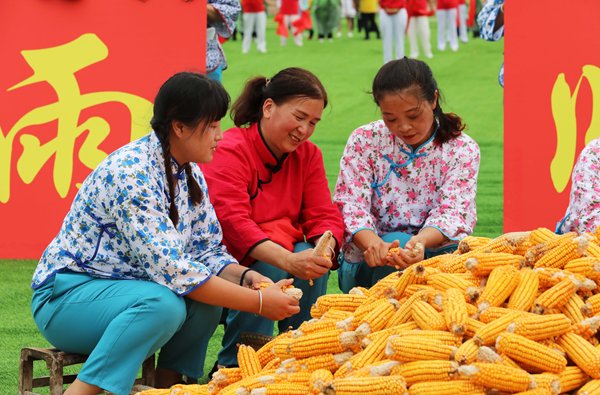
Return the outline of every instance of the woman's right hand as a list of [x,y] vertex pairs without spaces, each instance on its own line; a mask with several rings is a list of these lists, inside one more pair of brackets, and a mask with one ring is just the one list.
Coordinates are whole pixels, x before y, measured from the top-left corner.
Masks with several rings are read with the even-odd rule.
[[387,257],[390,248],[395,248],[399,246],[399,242],[400,241],[396,240],[390,243],[386,242],[380,239],[374,243],[367,248],[364,252],[365,263],[366,262],[368,266],[373,267],[384,266],[389,264],[389,261]]
[[285,260],[285,267],[287,272],[300,279],[307,280],[319,278],[326,274],[332,266],[332,261],[326,258],[313,255],[313,248],[296,253],[288,254]]
[[285,286],[293,284],[293,279],[284,279],[262,290],[262,310],[260,315],[271,320],[277,321],[291,316],[300,312],[299,301],[292,297],[285,294],[281,288]]

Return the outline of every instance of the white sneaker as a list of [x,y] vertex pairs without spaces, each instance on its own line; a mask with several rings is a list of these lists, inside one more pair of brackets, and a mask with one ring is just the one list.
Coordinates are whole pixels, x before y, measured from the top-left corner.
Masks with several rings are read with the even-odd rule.
[[353,33],[352,32],[348,32],[347,35],[348,38],[352,38],[353,37]]
[[339,31],[336,33],[336,37],[342,37],[342,33],[343,32]]

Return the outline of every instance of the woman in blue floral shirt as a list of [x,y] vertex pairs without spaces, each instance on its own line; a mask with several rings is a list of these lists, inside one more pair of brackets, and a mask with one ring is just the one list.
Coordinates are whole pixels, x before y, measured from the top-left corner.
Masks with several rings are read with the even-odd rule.
[[182,375],[193,378],[201,377],[208,342],[221,317],[221,306],[256,313],[276,321],[299,312],[298,302],[280,291],[280,287],[292,281],[285,280],[260,292],[252,288],[269,279],[239,265],[221,244],[222,232],[209,198],[204,176],[195,162],[210,162],[222,136],[220,120],[227,112],[229,96],[219,83],[198,74],[178,73],[165,82],[155,100],[151,133],[128,144],[107,157],[84,181],[58,234],[45,251],[34,273],[32,309],[35,322],[48,341],[61,350],[90,355],[76,379],[65,394],[96,394],[101,388],[116,394],[128,394],[143,360],[161,348],[157,369],[157,386],[167,387],[182,379]]

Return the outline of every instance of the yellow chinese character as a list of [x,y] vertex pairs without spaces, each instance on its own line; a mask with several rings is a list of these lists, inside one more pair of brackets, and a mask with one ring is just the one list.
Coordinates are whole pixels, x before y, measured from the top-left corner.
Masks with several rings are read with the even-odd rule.
[[10,197],[10,178],[13,144],[18,134],[30,126],[50,124],[56,120],[57,130],[56,137],[43,145],[35,135],[22,133],[19,140],[23,147],[23,152],[17,163],[17,171],[24,183],[31,183],[44,165],[54,156],[53,179],[56,190],[63,199],[67,195],[72,184],[73,162],[76,139],[84,133],[89,132],[78,153],[79,160],[90,169],[94,168],[108,155],[98,148],[110,133],[110,124],[104,119],[95,115],[79,123],[81,110],[100,104],[114,102],[123,104],[131,113],[130,140],[135,139],[148,132],[148,120],[152,113],[152,103],[141,97],[124,92],[108,91],[81,94],[75,73],[108,57],[108,47],[94,34],[85,34],[70,42],[56,47],[22,51],[22,55],[33,70],[33,75],[8,89],[9,91],[40,82],[46,82],[55,90],[57,98],[56,102],[33,109],[24,115],[17,121],[5,136],[0,129],[0,203],[7,203]]
[[600,136],[600,68],[592,65],[583,66],[583,71],[572,94],[563,72],[559,74],[554,84],[551,96],[551,102],[552,112],[556,129],[557,143],[556,151],[550,166],[551,177],[555,188],[558,193],[562,192],[568,184],[576,158],[577,126],[578,119],[576,115],[577,99],[582,80],[586,78],[592,90],[593,106],[590,124],[585,136],[585,144]]

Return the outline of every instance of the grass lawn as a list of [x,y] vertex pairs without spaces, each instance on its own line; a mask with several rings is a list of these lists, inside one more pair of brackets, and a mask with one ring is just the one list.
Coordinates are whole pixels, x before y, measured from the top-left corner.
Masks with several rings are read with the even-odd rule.
[[[290,41],[286,47],[281,47],[270,23],[268,34],[268,54],[260,54],[253,48],[249,54],[241,55],[241,40],[225,43],[230,68],[224,72],[224,84],[233,98],[237,97],[245,80],[254,75],[271,76],[283,67],[296,66],[308,68],[319,76],[328,91],[330,103],[312,139],[323,151],[330,187],[333,188],[339,168],[339,160],[348,136],[354,128],[379,117],[378,111],[369,94],[371,81],[382,62],[381,41],[373,39],[366,41],[357,33],[354,38],[339,37],[332,42],[305,41],[303,47],[296,47]],[[479,176],[477,200],[479,221],[475,230],[476,235],[494,236],[502,233],[503,138],[502,91],[496,80],[502,57],[502,44],[472,40],[457,52],[434,53],[434,58],[429,61],[444,97],[443,109],[461,115],[468,126],[467,133],[477,141],[481,149],[481,166]],[[36,261],[0,260],[0,299],[4,304],[0,312],[0,394],[16,394],[18,382],[19,349],[25,346],[47,346],[32,320],[29,305],[31,293],[29,285]],[[210,369],[215,359],[222,333],[220,328],[211,341],[206,367]],[[338,292],[337,277],[334,272],[330,278],[329,293]],[[223,129],[232,126],[231,120],[224,120]],[[435,23],[432,23],[432,42],[435,42]]]

